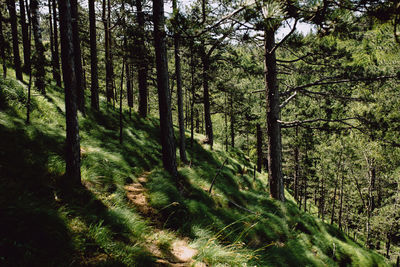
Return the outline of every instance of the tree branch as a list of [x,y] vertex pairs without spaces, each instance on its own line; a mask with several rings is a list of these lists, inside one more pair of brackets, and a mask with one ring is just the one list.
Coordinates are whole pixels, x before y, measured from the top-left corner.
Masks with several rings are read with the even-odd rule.
[[294,25],[293,26],[290,32],[278,43],[270,50],[272,51],[269,51],[269,54],[271,54],[280,46],[295,32],[298,20],[299,19],[295,19]]

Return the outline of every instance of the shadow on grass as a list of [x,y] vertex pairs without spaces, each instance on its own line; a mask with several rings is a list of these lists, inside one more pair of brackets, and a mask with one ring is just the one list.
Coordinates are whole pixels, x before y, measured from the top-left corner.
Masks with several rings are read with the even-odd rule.
[[114,234],[111,238],[118,244],[134,247],[136,255],[130,256],[136,263],[150,264],[155,260],[144,249],[137,246],[129,238],[130,232],[115,214],[110,214],[107,207],[83,186],[67,191],[62,173],[49,171],[48,166],[52,156],[63,154],[63,137],[59,135],[45,135],[32,127],[27,131],[7,127],[0,125],[0,212],[1,216],[0,225],[0,266],[47,266],[116,265],[128,265],[117,255],[112,255],[94,239],[84,233],[78,240],[76,230],[70,223],[71,217],[78,217],[83,221],[85,228],[90,230],[93,225],[98,225],[111,230]]

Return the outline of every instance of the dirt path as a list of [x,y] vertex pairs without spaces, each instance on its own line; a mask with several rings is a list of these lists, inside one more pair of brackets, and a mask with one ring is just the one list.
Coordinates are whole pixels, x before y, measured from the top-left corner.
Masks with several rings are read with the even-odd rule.
[[161,234],[167,233],[168,231],[163,229],[161,219],[156,210],[152,207],[150,205],[148,201],[146,185],[150,172],[144,172],[137,180],[137,182],[125,185],[126,195],[128,199],[138,210],[141,215],[145,217],[150,217],[152,222],[154,223],[154,237],[146,239],[146,247],[154,256],[158,258],[156,262],[156,266],[172,266],[179,267],[192,266],[203,267],[207,265],[200,263],[195,263],[193,258],[198,252],[197,250],[190,247],[188,238],[182,238],[175,236],[175,241],[173,242],[168,250],[161,249],[158,242],[157,237]]

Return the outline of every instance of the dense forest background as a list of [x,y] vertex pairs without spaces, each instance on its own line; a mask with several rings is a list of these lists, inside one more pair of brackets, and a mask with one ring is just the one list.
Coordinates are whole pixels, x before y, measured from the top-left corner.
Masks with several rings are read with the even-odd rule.
[[[305,1],[286,0],[240,1],[172,1],[165,12],[163,1],[88,0],[43,1],[35,0],[7,0],[0,3],[0,52],[4,81],[0,90],[4,92],[6,77],[16,78],[26,86],[26,97],[19,108],[24,110],[27,125],[40,114],[35,98],[50,98],[48,88],[65,88],[66,134],[65,157],[65,187],[75,188],[85,181],[86,172],[81,173],[82,140],[89,137],[79,134],[79,121],[84,121],[94,114],[119,114],[115,131],[119,145],[126,142],[131,121],[159,119],[162,164],[180,190],[184,191],[186,182],[178,171],[183,166],[191,166],[196,160],[196,135],[202,134],[200,142],[212,151],[217,145],[227,152],[243,151],[249,164],[241,173],[268,173],[269,195],[278,201],[286,202],[288,193],[293,196],[298,208],[343,231],[369,249],[373,249],[398,264],[400,237],[400,89],[399,85],[400,43],[399,35],[400,1],[341,0]],[[310,29],[308,33],[295,30],[300,24]],[[216,168],[224,168],[225,160]]]

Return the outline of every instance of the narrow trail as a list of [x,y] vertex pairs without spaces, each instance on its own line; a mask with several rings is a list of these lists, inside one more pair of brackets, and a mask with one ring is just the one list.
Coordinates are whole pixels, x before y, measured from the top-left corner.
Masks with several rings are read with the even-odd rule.
[[163,225],[161,216],[158,213],[149,203],[147,195],[147,190],[146,186],[150,172],[145,172],[136,180],[138,181],[124,186],[126,191],[126,195],[130,203],[132,203],[143,217],[150,218],[154,228],[153,235],[146,240],[146,248],[157,258],[155,266],[163,266],[184,267],[189,266],[204,267],[207,265],[203,263],[194,262],[193,258],[198,252],[197,250],[189,246],[189,237],[182,238],[175,235],[175,240],[168,249],[164,249],[159,246],[158,238],[157,237],[169,231],[161,228]]

